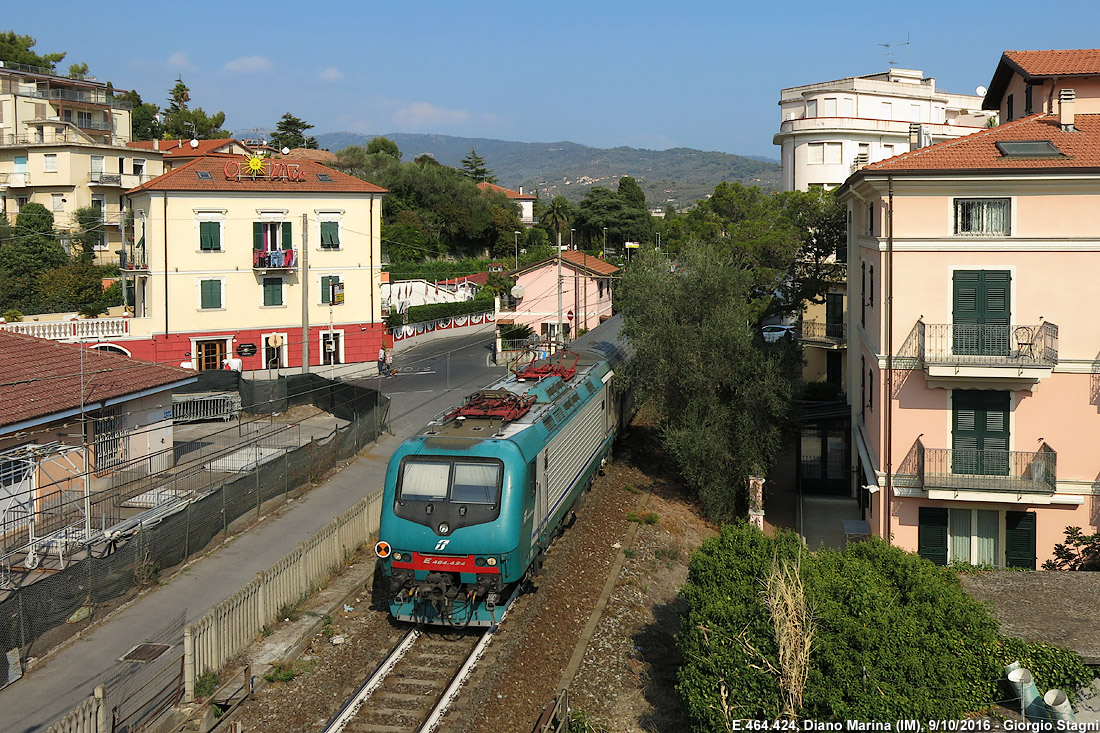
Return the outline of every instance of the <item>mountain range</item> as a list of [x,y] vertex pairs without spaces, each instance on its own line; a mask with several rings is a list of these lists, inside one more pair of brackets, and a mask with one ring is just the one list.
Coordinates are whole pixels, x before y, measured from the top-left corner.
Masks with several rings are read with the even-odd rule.
[[[391,133],[382,135],[398,144],[404,161],[410,161],[423,154],[428,154],[444,165],[460,167],[462,159],[474,149],[495,176],[499,185],[531,193],[537,188],[540,198],[547,201],[559,194],[578,202],[593,185],[614,189],[622,175],[632,175],[643,189],[649,208],[675,207],[683,210],[712,192],[721,181],[738,182],[773,190],[779,187],[780,165],[773,161],[719,152],[709,152],[688,148],[676,148],[660,151],[623,147],[601,149],[570,142],[532,143],[426,134]],[[335,152],[351,145],[365,146],[374,135],[346,132],[315,134],[321,147]],[[246,131],[237,136],[257,137],[257,131]]]

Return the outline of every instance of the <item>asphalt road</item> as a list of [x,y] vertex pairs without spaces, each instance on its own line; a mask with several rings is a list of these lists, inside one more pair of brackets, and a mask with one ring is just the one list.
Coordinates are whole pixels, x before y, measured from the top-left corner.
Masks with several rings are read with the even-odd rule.
[[[355,376],[356,370],[344,369],[342,379],[379,387],[392,400],[389,424],[392,435],[385,435],[373,448],[296,502],[280,516],[268,518],[195,563],[34,667],[22,679],[0,691],[0,733],[42,731],[85,700],[97,685],[109,679],[114,690],[126,687],[131,668],[116,661],[137,644],[160,636],[175,636],[179,617],[189,624],[252,580],[258,572],[269,567],[368,493],[382,485],[388,459],[400,442],[440,412],[460,402],[467,393],[486,385],[505,371],[490,362],[493,332],[491,327],[421,337],[417,343],[401,345],[394,359],[398,374],[390,378]],[[363,374],[375,371],[374,365],[363,365]]]

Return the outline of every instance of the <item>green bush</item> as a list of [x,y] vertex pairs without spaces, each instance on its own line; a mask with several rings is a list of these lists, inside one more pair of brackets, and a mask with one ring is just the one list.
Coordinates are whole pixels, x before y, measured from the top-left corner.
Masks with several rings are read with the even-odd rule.
[[262,676],[268,683],[280,682],[287,682],[294,679],[299,673],[293,665],[285,665],[281,663],[275,663],[269,671]]
[[851,544],[843,551],[804,552],[798,535],[784,532],[772,539],[747,524],[724,527],[720,536],[706,541],[691,559],[688,582],[682,592],[688,606],[679,643],[686,661],[679,674],[679,690],[696,730],[723,730],[725,724],[724,705],[734,719],[775,719],[782,711],[782,698],[775,674],[767,670],[768,664],[779,667],[773,622],[759,595],[774,559],[790,560],[802,553],[802,580],[816,627],[801,716],[821,720],[956,719],[991,706],[1002,669],[996,653],[998,625],[981,605],[966,595],[954,573],[878,540]]
[[217,688],[219,680],[216,672],[207,668],[195,679],[195,693],[196,697],[201,699],[206,698],[213,694]]

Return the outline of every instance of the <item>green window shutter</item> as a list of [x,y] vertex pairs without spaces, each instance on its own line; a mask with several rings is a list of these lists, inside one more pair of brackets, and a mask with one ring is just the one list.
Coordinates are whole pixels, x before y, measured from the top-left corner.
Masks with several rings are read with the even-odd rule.
[[1006,566],[1031,569],[1035,570],[1036,554],[1036,516],[1034,512],[1021,512],[1007,511],[1006,516]]
[[263,231],[263,222],[253,222],[253,232],[254,242],[253,244],[254,250],[264,250]]
[[203,280],[200,284],[200,304],[202,309],[218,309],[222,307],[221,288],[221,284],[220,280]]
[[322,276],[321,281],[321,304],[327,304],[330,302],[331,294],[331,283],[335,278],[331,276]]
[[320,224],[321,247],[339,247],[339,235],[338,233],[339,223],[334,221],[325,221]]
[[918,553],[921,557],[929,560],[938,565],[946,565],[948,550],[948,512],[947,508],[920,507],[918,517]]
[[282,224],[282,249],[287,250],[292,249],[292,224],[288,221],[284,221]]
[[280,306],[283,304],[282,293],[282,278],[263,278],[263,304],[266,306]]
[[220,240],[220,223],[212,221],[200,222],[200,249],[204,251],[217,251],[221,249]]
[[1009,424],[1008,417],[1010,397],[1010,392],[973,390],[953,390],[952,395],[952,472],[958,474],[985,475],[1007,475],[1009,466],[1008,454]]
[[955,353],[963,355],[1007,355],[1009,351],[1009,335],[1011,291],[1011,275],[1009,271],[976,270],[972,271],[955,271],[953,282],[953,316],[954,332],[953,343]]

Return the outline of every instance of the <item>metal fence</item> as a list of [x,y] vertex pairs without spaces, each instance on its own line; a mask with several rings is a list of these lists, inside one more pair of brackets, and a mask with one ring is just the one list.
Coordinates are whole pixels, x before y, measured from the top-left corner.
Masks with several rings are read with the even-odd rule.
[[[49,632],[77,616],[95,617],[100,610],[132,590],[155,581],[160,573],[177,565],[204,548],[219,535],[227,535],[231,523],[251,512],[259,516],[264,502],[284,496],[320,478],[337,463],[351,457],[377,438],[388,414],[389,401],[374,391],[342,385],[340,391],[359,390],[358,406],[372,405],[353,416],[348,424],[297,448],[282,451],[273,459],[253,466],[251,472],[218,478],[218,483],[164,511],[154,522],[138,524],[131,533],[107,539],[67,567],[11,592],[0,604],[0,651],[18,650],[20,664],[30,656],[39,656],[58,638]],[[14,678],[8,673],[6,657],[0,653],[0,680]]]

